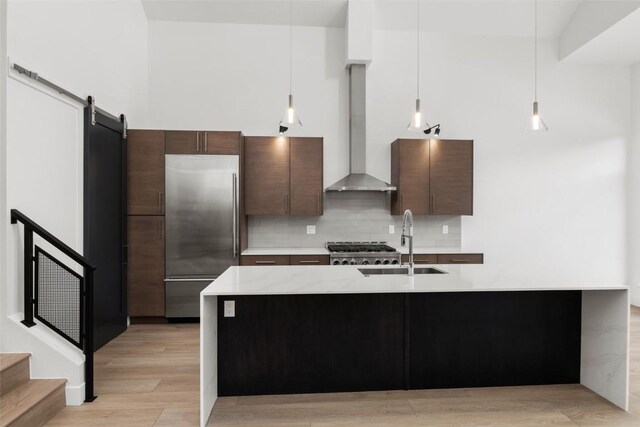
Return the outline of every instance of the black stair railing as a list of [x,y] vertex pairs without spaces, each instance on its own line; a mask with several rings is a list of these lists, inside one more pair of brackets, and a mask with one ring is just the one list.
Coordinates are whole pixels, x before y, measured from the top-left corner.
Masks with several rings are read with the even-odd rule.
[[[95,268],[81,255],[18,210],[11,209],[11,224],[21,222],[24,226],[24,318],[21,322],[29,328],[35,325],[34,318],[41,322],[82,350],[85,356],[85,402],[95,401],[94,388],[93,355],[94,351],[93,336],[93,275]],[[83,268],[83,275],[80,275],[63,263],[34,244],[34,233],[39,236]]]

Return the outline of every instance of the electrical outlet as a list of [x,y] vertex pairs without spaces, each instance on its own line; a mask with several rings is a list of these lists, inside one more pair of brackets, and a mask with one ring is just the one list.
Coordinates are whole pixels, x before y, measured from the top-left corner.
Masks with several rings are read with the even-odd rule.
[[448,234],[449,230],[448,225],[443,225],[442,228],[442,234]]
[[389,234],[395,234],[395,226],[393,225],[389,225],[388,230]]
[[306,234],[312,235],[316,234],[316,229],[315,225],[307,225],[306,228]]
[[233,300],[226,300],[228,301],[224,301],[224,317],[235,317],[235,301]]

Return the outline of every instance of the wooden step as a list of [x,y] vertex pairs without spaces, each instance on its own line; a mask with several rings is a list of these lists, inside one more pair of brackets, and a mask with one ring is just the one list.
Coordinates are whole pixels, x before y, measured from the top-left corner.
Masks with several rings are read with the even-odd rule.
[[32,379],[16,388],[0,398],[0,427],[38,427],[43,425],[59,412],[66,405],[65,396],[65,388],[66,380],[62,379]]
[[0,396],[3,396],[17,387],[29,381],[30,377],[30,372],[29,359],[31,355],[28,353],[7,353],[5,354],[0,354]]

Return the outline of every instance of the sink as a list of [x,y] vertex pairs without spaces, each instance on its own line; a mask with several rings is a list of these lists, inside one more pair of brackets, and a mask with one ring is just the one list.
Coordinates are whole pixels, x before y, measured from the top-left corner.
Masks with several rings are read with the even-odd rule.
[[[400,267],[398,268],[357,268],[364,276],[377,275],[407,275],[409,269]],[[429,267],[415,267],[414,270],[414,274],[446,274],[446,272],[435,268]]]

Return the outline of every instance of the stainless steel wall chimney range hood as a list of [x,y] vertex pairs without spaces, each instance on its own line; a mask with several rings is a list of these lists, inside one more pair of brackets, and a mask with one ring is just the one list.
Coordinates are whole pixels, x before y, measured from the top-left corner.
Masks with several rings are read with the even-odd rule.
[[350,65],[350,173],[345,177],[325,189],[327,191],[395,191],[396,187],[374,177],[366,173],[366,65],[356,64]]

